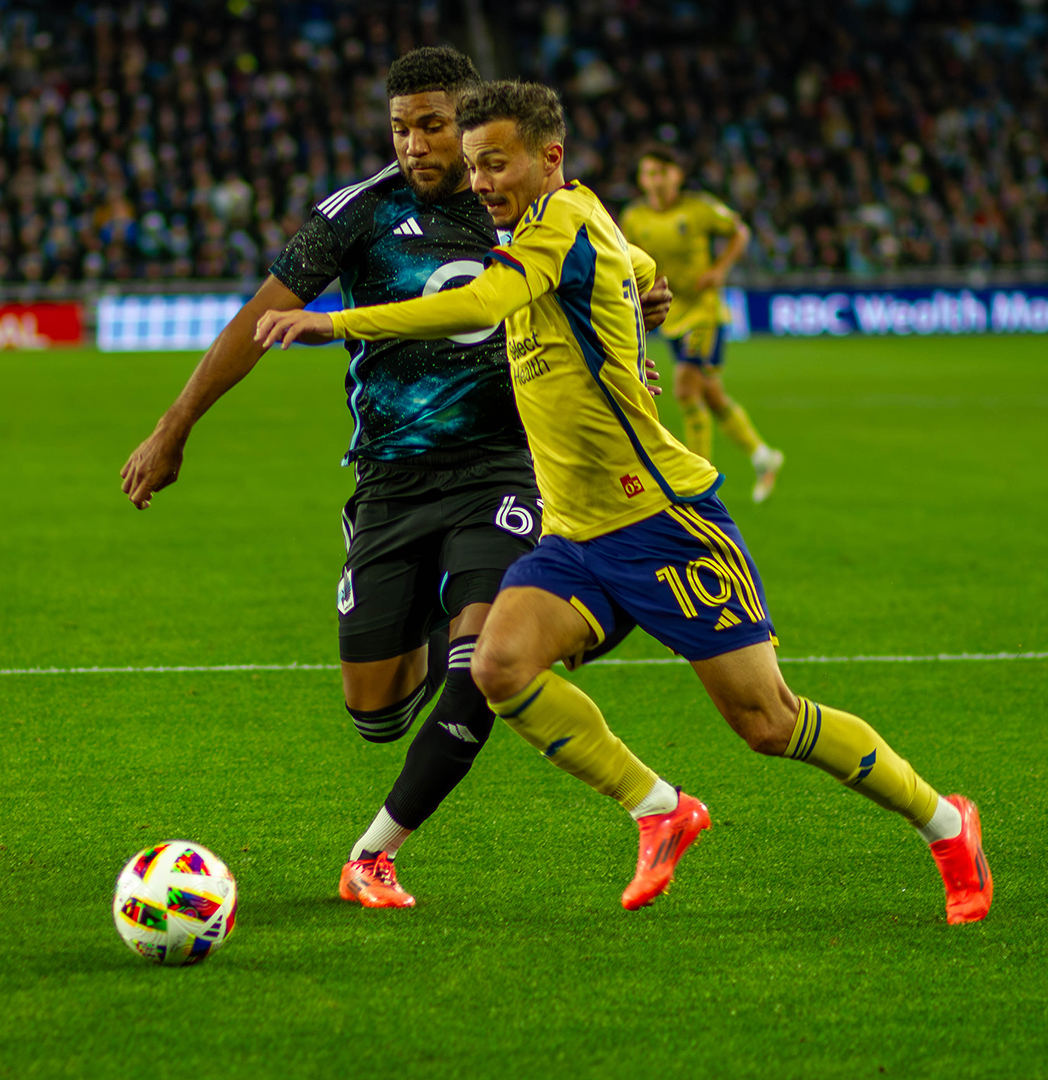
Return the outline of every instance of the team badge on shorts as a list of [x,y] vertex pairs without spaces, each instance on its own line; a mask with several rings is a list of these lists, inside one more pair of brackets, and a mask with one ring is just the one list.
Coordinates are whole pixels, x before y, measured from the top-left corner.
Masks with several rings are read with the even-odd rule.
[[352,570],[346,566],[338,586],[337,605],[340,614],[345,615],[354,608],[355,602],[352,574]]

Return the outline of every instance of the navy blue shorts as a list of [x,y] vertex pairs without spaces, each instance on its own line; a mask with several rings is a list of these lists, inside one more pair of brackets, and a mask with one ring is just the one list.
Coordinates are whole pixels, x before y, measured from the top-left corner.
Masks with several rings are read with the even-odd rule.
[[725,326],[699,327],[670,342],[677,360],[686,363],[706,368],[721,368],[724,363],[724,352]]
[[560,597],[573,605],[592,627],[598,641],[593,656],[607,640],[619,641],[636,624],[688,661],[706,659],[775,638],[759,574],[739,531],[720,499],[713,496],[696,504],[672,506],[649,518],[588,541],[575,542],[556,536],[544,536],[534,550],[521,556],[507,571],[500,587],[536,587]]

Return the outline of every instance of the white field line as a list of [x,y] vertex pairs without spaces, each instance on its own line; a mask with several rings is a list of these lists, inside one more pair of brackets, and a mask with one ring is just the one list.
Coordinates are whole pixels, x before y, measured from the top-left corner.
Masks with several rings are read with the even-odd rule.
[[[115,666],[23,668],[0,669],[0,676],[27,675],[134,674],[199,673],[240,672],[337,671],[341,665],[331,664],[293,664],[237,664],[198,666],[187,665],[167,666]],[[914,655],[881,655],[778,657],[780,664],[902,663],[1011,661],[1048,659],[1048,652],[1000,652],[996,653],[974,653]],[[594,660],[589,666],[657,666],[684,663],[680,657],[656,658],[611,658]]]

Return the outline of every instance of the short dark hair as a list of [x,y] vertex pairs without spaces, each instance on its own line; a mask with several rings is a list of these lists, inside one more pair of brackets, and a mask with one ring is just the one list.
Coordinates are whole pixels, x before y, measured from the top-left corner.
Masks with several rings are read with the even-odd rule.
[[566,134],[564,111],[556,91],[542,84],[513,81],[488,82],[465,94],[459,101],[455,118],[461,131],[469,131],[496,120],[515,120],[521,140],[528,151],[534,154],[551,141],[563,142]]
[[415,49],[398,58],[391,64],[386,85],[388,98],[442,90],[450,95],[456,96],[464,90],[481,85],[482,81],[479,72],[471,59],[450,46],[428,46]]
[[686,154],[678,148],[667,143],[652,142],[643,146],[638,154],[636,163],[638,167],[643,159],[648,158],[668,164],[677,165],[686,175],[689,170],[689,162]]

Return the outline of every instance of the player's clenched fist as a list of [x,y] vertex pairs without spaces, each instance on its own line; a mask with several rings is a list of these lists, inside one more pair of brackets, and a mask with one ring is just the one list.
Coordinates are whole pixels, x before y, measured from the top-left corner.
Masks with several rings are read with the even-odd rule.
[[255,341],[262,343],[264,350],[277,342],[281,342],[282,350],[288,348],[291,343],[297,340],[305,344],[313,345],[324,344],[334,339],[333,323],[330,315],[299,310],[285,311],[267,310],[257,323]]
[[668,314],[674,296],[670,290],[667,276],[661,276],[656,279],[651,289],[640,297],[641,306],[645,330],[650,332],[662,325]]

